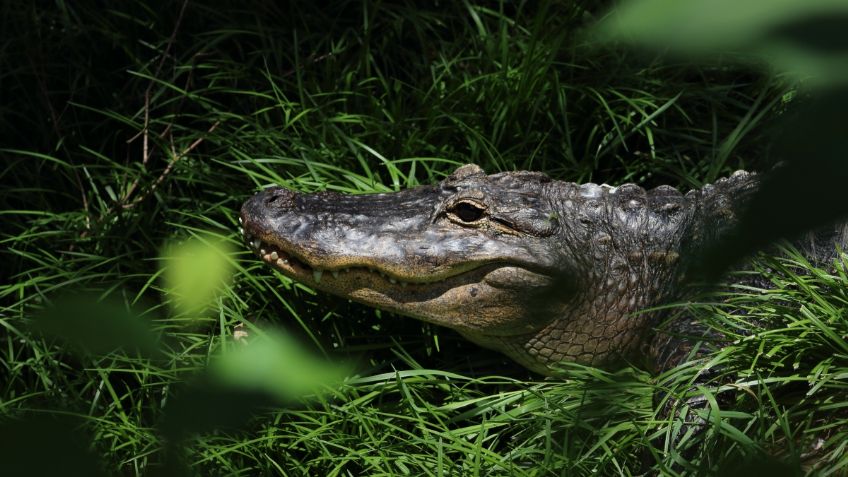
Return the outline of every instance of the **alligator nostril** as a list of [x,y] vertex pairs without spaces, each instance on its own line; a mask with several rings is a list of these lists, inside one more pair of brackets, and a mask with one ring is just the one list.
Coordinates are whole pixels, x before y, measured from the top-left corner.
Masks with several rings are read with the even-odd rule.
[[266,192],[265,205],[269,207],[288,208],[292,206],[296,193],[287,189],[277,188],[276,189],[272,189]]

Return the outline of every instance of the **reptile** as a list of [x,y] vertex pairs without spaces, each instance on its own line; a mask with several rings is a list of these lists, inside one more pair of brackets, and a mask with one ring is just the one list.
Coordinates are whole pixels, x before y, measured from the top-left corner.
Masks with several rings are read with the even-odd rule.
[[[463,165],[438,184],[420,186],[392,193],[349,195],[326,191],[308,194],[277,187],[261,191],[243,203],[240,216],[247,244],[266,262],[285,275],[314,288],[376,307],[454,329],[472,342],[501,352],[532,371],[551,376],[564,360],[603,368],[627,361],[655,371],[669,368],[683,357],[691,347],[677,339],[656,336],[665,312],[656,307],[680,298],[690,257],[732,229],[761,180],[757,174],[742,171],[685,194],[667,185],[647,190],[637,185],[578,184],[553,180],[543,173],[523,171],[486,174],[478,165]],[[676,324],[678,330],[690,327],[685,319]],[[847,243],[844,229],[837,242]]]

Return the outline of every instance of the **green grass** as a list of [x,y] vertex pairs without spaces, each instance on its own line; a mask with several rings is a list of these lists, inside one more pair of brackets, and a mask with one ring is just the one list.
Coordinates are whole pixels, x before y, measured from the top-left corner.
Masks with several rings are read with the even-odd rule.
[[[352,193],[391,191],[439,180],[461,163],[475,162],[490,172],[533,168],[562,180],[694,187],[741,168],[767,167],[771,124],[791,105],[790,86],[762,72],[731,64],[692,65],[589,44],[580,31],[604,14],[593,2],[508,3],[447,2],[439,8],[390,2],[261,3],[248,8],[237,2],[156,5],[134,0],[106,8],[82,1],[39,6],[17,1],[0,8],[0,136],[2,140],[0,262],[0,407],[8,440],[15,416],[30,419],[50,411],[77,419],[71,430],[49,421],[27,425],[33,436],[3,441],[3,448],[34,456],[33,466],[59,461],[64,449],[45,437],[54,434],[87,443],[108,471],[122,475],[158,475],[164,466],[186,465],[199,475],[605,475],[742,472],[749,466],[783,466],[824,475],[846,473],[846,377],[848,373],[845,268],[832,273],[784,260],[763,258],[757,272],[775,283],[772,289],[733,288],[680,310],[705,316],[732,339],[742,329],[758,330],[710,358],[735,378],[702,434],[659,417],[655,395],[689,393],[696,368],[687,364],[656,378],[634,368],[616,372],[573,366],[562,379],[542,380],[495,353],[476,348],[451,332],[319,294],[264,267],[240,244],[236,212],[247,196],[272,183],[304,191],[334,190]],[[331,393],[264,409],[238,430],[205,431],[189,439],[175,460],[166,451],[168,406],[222,348],[231,347],[237,325],[282,327],[319,355],[355,361],[356,373]],[[89,353],[31,327],[46,305],[83,291],[104,299],[158,337],[161,356],[134,349]],[[211,311],[193,317],[179,314],[161,274],[163,247],[171,241],[211,235],[232,246],[233,279],[215,298]],[[215,394],[209,420],[249,403]],[[67,318],[84,330],[101,308],[93,306]],[[673,441],[693,450],[684,453],[668,448]]]

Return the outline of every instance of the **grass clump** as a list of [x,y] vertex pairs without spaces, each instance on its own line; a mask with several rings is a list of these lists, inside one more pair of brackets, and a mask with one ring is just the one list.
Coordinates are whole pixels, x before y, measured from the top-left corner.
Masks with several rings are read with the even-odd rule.
[[[790,87],[764,73],[722,63],[699,67],[591,45],[579,33],[604,13],[591,2],[452,2],[439,6],[353,1],[242,4],[228,1],[155,5],[139,0],[105,8],[89,0],[44,6],[22,2],[3,9],[0,104],[3,227],[0,233],[0,410],[5,438],[23,422],[37,422],[35,438],[0,447],[26,457],[38,435],[89,435],[94,467],[113,474],[154,475],[166,471],[212,475],[554,475],[718,472],[762,464],[764,456],[778,456],[785,468],[828,474],[843,472],[848,462],[844,450],[845,274],[777,261],[767,271],[773,289],[737,289],[720,303],[693,310],[717,318],[718,327],[731,336],[742,326],[756,329],[714,357],[735,372],[733,405],[712,416],[707,431],[684,437],[693,452],[679,453],[660,437],[681,431],[681,423],[664,421],[653,401],[657,392],[686,393],[696,368],[689,365],[657,378],[632,368],[616,372],[573,366],[562,380],[543,380],[447,331],[324,296],[263,267],[240,243],[236,212],[245,197],[272,183],[304,191],[385,192],[439,180],[461,163],[476,162],[488,171],[532,169],[573,181],[697,186],[736,169],[769,163],[768,126],[788,105]],[[264,410],[251,418],[234,412],[230,427],[196,428],[192,435],[168,439],[168,409],[221,353],[238,347],[240,333],[259,334],[267,326],[283,327],[321,357],[359,359],[358,373],[329,392],[287,402],[230,387],[186,401],[213,403],[197,413],[247,408]],[[91,313],[125,313],[157,350],[149,353],[132,346],[75,349],[64,344],[65,333],[42,333],[31,324],[69,293],[91,297]],[[161,269],[164,244],[192,238],[222,243],[233,275],[204,304],[180,310]],[[48,441],[37,452],[61,460],[62,450]],[[72,420],[32,418],[46,414],[70,416]],[[83,337],[99,332],[77,327]]]

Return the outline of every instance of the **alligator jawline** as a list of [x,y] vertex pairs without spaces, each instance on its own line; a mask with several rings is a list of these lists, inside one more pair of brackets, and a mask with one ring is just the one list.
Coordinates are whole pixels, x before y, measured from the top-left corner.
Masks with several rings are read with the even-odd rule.
[[463,270],[458,273],[440,276],[436,279],[428,280],[424,277],[417,277],[416,281],[403,280],[371,267],[353,265],[348,267],[333,269],[324,269],[313,266],[304,259],[276,244],[264,241],[258,238],[246,235],[247,244],[267,263],[292,278],[302,281],[313,281],[317,286],[321,284],[328,271],[334,280],[344,279],[345,275],[353,273],[375,278],[379,277],[385,284],[385,288],[392,286],[402,288],[440,284],[462,277],[484,273],[478,278],[482,279],[487,274],[484,269],[488,270],[505,266],[518,267],[514,264],[508,264],[486,263],[474,268]]

